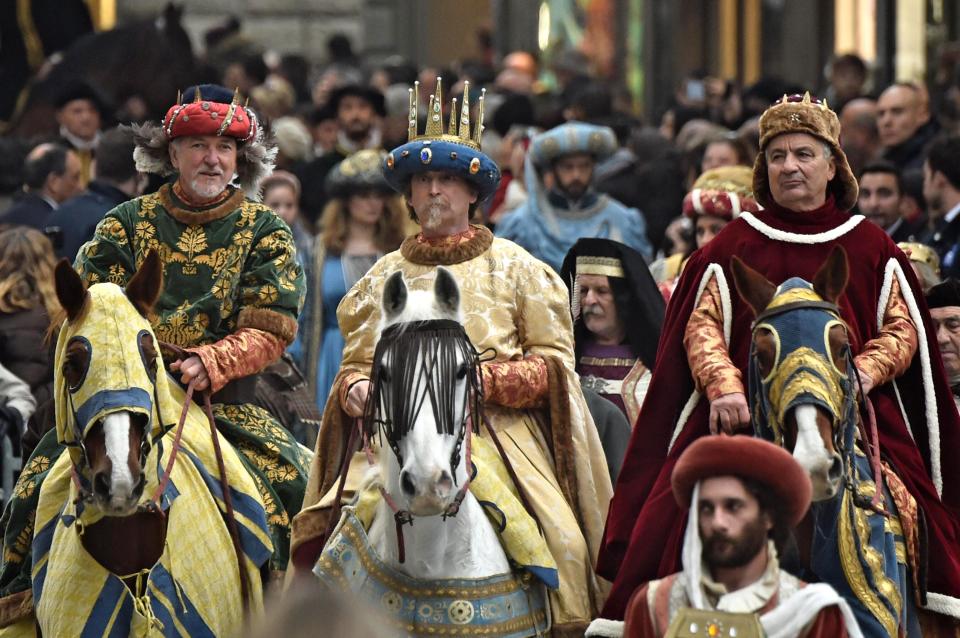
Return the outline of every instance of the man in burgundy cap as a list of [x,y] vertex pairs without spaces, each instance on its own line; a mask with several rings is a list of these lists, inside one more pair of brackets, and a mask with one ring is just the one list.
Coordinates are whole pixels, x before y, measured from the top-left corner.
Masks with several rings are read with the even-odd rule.
[[812,483],[802,468],[784,449],[763,440],[740,435],[707,437],[696,441],[681,456],[671,475],[673,495],[679,505],[690,512],[683,547],[683,571],[646,583],[634,593],[627,607],[624,635],[630,638],[646,638],[670,635],[679,628],[691,635],[781,636],[828,637],[861,636],[860,630],[847,603],[827,584],[808,585],[779,567],[778,548],[790,530],[802,519],[810,504]]

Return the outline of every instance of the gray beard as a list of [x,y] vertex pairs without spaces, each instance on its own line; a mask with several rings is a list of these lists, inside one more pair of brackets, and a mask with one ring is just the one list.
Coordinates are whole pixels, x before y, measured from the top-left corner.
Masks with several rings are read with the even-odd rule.
[[199,178],[191,182],[191,187],[196,195],[207,200],[215,198],[223,192],[224,188],[218,186],[213,184],[201,186]]
[[427,205],[424,216],[424,219],[420,222],[424,228],[428,230],[436,230],[442,225],[442,216],[441,212],[443,208],[441,204],[436,203],[432,203]]

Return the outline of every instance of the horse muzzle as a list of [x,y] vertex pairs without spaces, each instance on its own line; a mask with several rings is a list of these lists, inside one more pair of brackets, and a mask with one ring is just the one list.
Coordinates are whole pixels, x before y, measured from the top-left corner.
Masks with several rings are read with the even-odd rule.
[[431,474],[429,478],[422,478],[407,470],[403,470],[400,474],[400,487],[401,493],[408,503],[408,511],[415,516],[433,516],[443,514],[447,509],[454,495],[453,482],[448,470],[437,470]]

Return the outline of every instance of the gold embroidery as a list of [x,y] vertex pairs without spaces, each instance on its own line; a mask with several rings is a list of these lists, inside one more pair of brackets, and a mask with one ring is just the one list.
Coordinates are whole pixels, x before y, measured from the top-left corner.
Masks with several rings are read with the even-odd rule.
[[186,228],[176,243],[177,247],[186,254],[173,252],[170,260],[183,264],[182,271],[184,275],[197,275],[197,263],[209,263],[211,257],[200,254],[207,249],[206,233],[201,225],[191,225]]
[[127,279],[126,270],[118,264],[111,264],[109,268],[109,272],[107,276],[107,281],[115,284],[119,286],[125,285]]
[[202,340],[206,328],[209,323],[209,319],[205,313],[199,313],[191,319],[188,313],[189,303],[185,301],[172,313],[163,319],[158,325],[154,326],[155,333],[161,341],[166,341],[183,346],[195,346]]
[[[892,584],[882,573],[882,560],[877,554],[876,550],[869,546],[869,528],[864,535],[863,527],[867,524],[865,519],[866,515],[856,508],[851,501],[849,491],[844,490],[839,518],[838,544],[842,567],[848,583],[854,593],[884,628],[889,636],[897,635],[897,620],[870,585],[857,549],[857,538],[864,551],[864,557],[882,593],[886,596]],[[899,593],[893,600],[898,611],[900,606]],[[873,564],[879,561],[880,573],[878,574]],[[851,518],[855,519],[856,531],[851,523]],[[884,587],[884,579],[888,586]]]
[[579,363],[586,366],[617,367],[632,367],[637,363],[637,359],[619,358],[612,357],[602,358],[596,357],[584,356],[580,358]]
[[141,197],[140,204],[140,210],[144,216],[150,219],[156,219],[156,208],[160,203],[160,198],[157,192]]

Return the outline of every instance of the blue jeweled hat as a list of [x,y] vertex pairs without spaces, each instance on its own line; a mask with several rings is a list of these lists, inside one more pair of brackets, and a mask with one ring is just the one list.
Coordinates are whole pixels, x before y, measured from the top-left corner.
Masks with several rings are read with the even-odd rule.
[[553,128],[534,137],[531,141],[529,153],[534,166],[543,169],[561,156],[575,153],[586,153],[591,155],[598,161],[602,161],[616,152],[618,145],[612,128],[580,122],[572,121]]
[[437,78],[436,93],[430,97],[426,128],[423,135],[417,135],[417,107],[418,83],[410,90],[408,118],[408,142],[388,153],[383,162],[383,173],[390,186],[399,192],[404,192],[412,175],[430,171],[442,171],[457,174],[475,186],[479,193],[478,201],[484,201],[496,191],[500,180],[500,170],[494,161],[480,150],[480,141],[483,128],[483,111],[484,97],[482,92],[478,102],[478,122],[471,133],[470,122],[469,83],[464,83],[463,103],[458,117],[456,98],[452,102],[447,133],[443,132],[442,111],[441,78]]

